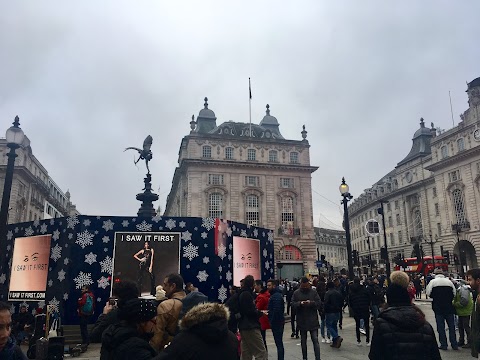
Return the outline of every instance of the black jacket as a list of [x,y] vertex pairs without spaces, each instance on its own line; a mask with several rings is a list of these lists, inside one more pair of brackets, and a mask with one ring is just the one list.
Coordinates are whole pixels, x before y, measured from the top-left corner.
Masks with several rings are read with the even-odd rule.
[[241,330],[260,329],[260,325],[259,318],[264,314],[256,308],[252,291],[249,289],[242,288],[241,292],[239,294],[239,308],[241,317],[238,321],[238,329]]
[[375,323],[369,356],[370,360],[403,360],[432,359],[439,360],[441,359],[434,331],[432,327],[425,319],[423,314],[415,306],[411,306],[390,307],[380,313]]
[[385,292],[384,288],[379,285],[374,283],[373,285],[369,285],[369,287],[371,291],[372,300],[372,304],[377,306],[382,304],[385,303]]
[[432,308],[435,313],[444,315],[449,314],[455,314],[455,309],[452,303],[454,297],[456,293],[456,290],[452,282],[447,278],[440,274],[435,276],[435,278],[429,282],[426,291],[427,295],[433,299],[432,304]]
[[90,338],[90,342],[94,343],[98,343],[102,342],[102,335],[104,331],[111,325],[119,323],[118,314],[118,309],[115,308],[106,314],[101,314],[93,326],[89,334]]
[[[296,316],[297,326],[298,330],[305,330],[309,331],[319,329],[318,311],[321,307],[321,301],[319,296],[317,292],[310,288],[304,289],[300,288],[294,291],[292,298],[292,307],[296,309]],[[301,304],[301,302],[308,300],[311,302],[308,304]]]
[[349,305],[352,309],[353,313],[356,315],[364,315],[369,313],[370,306],[371,302],[371,296],[366,288],[362,285],[353,283],[349,289]]
[[324,309],[325,313],[338,313],[342,311],[343,303],[344,303],[344,299],[342,295],[338,290],[334,289],[328,289],[325,295],[325,300]]
[[268,317],[270,324],[271,328],[276,328],[284,325],[285,321],[284,312],[284,302],[283,298],[282,293],[277,287],[271,291],[271,295],[269,299],[268,306]]
[[132,359],[139,360],[150,360],[156,355],[156,351],[150,346],[148,340],[140,336],[136,328],[128,325],[123,321],[117,324],[111,325],[103,332],[102,341],[102,355],[104,359],[115,360],[128,360]]
[[229,316],[229,311],[227,307],[221,304],[215,303],[204,303],[193,308],[184,316],[180,323],[180,333],[174,337],[173,341],[154,359],[159,360],[235,360],[239,359],[238,350],[238,341],[236,337],[227,327],[227,320]]

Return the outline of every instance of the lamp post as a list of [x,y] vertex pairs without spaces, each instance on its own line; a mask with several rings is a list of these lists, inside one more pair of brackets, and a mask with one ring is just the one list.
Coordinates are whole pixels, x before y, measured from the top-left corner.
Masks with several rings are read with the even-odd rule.
[[463,265],[462,260],[462,256],[461,245],[459,237],[459,233],[460,234],[462,229],[462,225],[459,223],[451,225],[453,226],[451,227],[456,231],[458,248],[458,257],[460,268],[460,275],[463,280],[465,277]]
[[383,205],[388,202],[384,200],[380,200],[380,208],[378,209],[378,213],[382,215],[382,221],[384,240],[384,245],[386,257],[385,262],[386,264],[387,280],[388,284],[390,281],[390,277],[391,271],[390,262],[388,254],[387,240],[386,231],[385,220],[384,209]]
[[341,195],[344,198],[341,201],[344,207],[344,227],[346,236],[347,254],[349,278],[351,280],[353,280],[354,276],[352,258],[352,250],[350,232],[348,212],[348,208],[347,206],[348,202],[354,197],[349,193],[349,186],[345,183],[345,179],[342,177],[342,182],[339,188]]
[[433,269],[434,271],[435,267],[434,250],[434,244],[437,243],[437,238],[434,242],[432,239],[432,232],[430,229],[429,234],[430,241],[424,241],[431,246],[432,261]]
[[[19,126],[19,117],[16,116],[12,126],[6,131],[6,136],[7,146],[10,150],[7,154],[8,159],[7,163],[0,213],[0,253],[4,255],[7,251],[7,226],[9,205],[13,178],[15,158],[17,157],[16,150],[23,143],[24,137],[24,132]],[[8,271],[3,271],[3,267],[4,261],[0,261],[0,273],[8,273]]]
[[371,253],[370,240],[370,236],[367,235],[366,239],[368,247],[369,257],[370,274],[370,276],[374,277],[373,276],[373,272],[372,259]]

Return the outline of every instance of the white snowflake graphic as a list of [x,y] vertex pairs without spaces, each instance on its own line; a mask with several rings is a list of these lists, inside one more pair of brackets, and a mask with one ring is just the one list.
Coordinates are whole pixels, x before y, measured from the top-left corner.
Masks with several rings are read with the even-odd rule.
[[268,256],[268,252],[267,249],[264,249],[263,252],[263,257],[267,258],[266,257]]
[[122,223],[123,228],[124,227],[128,227],[129,225],[129,224],[128,220],[124,220]]
[[247,237],[247,233],[245,229],[242,229],[240,235],[242,237]]
[[185,228],[186,224],[186,222],[184,221],[180,221],[179,224],[180,229],[181,228]]
[[46,224],[42,224],[40,227],[40,233],[45,234],[47,231],[47,226]]
[[108,252],[108,248],[104,248],[104,252]]
[[88,246],[91,245],[93,245],[93,241],[92,240],[94,236],[95,235],[91,233],[87,230],[84,230],[84,231],[78,234],[77,235],[77,239],[75,242],[83,249]]
[[156,222],[157,223],[162,220],[162,217],[161,216],[157,214],[157,216],[156,214],[153,218],[152,216],[152,221]]
[[78,215],[77,216],[76,214],[72,216],[67,218],[67,229],[69,228],[74,229],[75,225],[79,224]]
[[223,285],[223,283],[220,288],[218,290],[218,299],[223,303],[227,298],[227,287],[226,289]]
[[207,217],[208,218],[202,218],[202,227],[203,227],[208,231],[210,231],[213,227],[214,229],[215,223],[215,218],[211,218]]
[[209,257],[205,256],[203,259],[203,263],[206,264],[208,264],[210,262]]
[[70,240],[73,239],[73,233],[69,233],[68,235],[68,239]]
[[255,228],[253,231],[253,234],[256,239],[258,236],[258,229]]
[[274,235],[273,231],[269,231],[271,232],[268,232],[268,241],[271,243],[273,243],[274,239]]
[[113,230],[115,224],[109,219],[108,220],[103,222],[103,224],[102,228],[106,231]]
[[63,296],[63,300],[66,301],[68,300],[69,296],[69,294],[68,293],[64,293]]
[[205,232],[202,232],[201,234],[201,238],[205,240],[208,236],[209,235]]
[[38,308],[44,308],[45,306],[45,302],[46,301],[42,300],[38,302],[37,305]]
[[58,241],[60,236],[60,231],[56,230],[53,233],[52,238],[54,241]]
[[203,282],[207,281],[208,276],[210,276],[205,272],[207,271],[201,270],[203,271],[199,271],[197,276],[196,277],[198,278],[199,282]]
[[227,236],[230,237],[232,236],[232,231],[231,227],[228,227],[226,231]]
[[58,272],[57,280],[58,279],[61,283],[65,278],[66,272],[62,269]]
[[181,239],[187,241],[191,241],[192,239],[192,232],[191,234],[188,230],[186,231],[181,233]]
[[51,250],[51,254],[50,258],[54,260],[56,263],[61,257],[62,247],[57,244]]
[[236,231],[236,225],[233,225],[232,228],[233,231]]
[[110,240],[111,239],[107,236],[104,236],[102,239],[103,243],[108,243]]
[[97,262],[96,257],[97,259],[97,254],[92,253],[94,252],[89,252],[91,253],[85,255],[85,262],[91,265],[96,262]]
[[151,231],[152,229],[152,224],[148,224],[144,219],[141,223],[136,225],[136,228],[140,231]]
[[80,289],[84,286],[93,284],[93,282],[91,278],[91,273],[83,273],[81,270],[78,275],[78,276],[73,279],[76,285],[76,289]]
[[29,305],[25,302],[27,301],[23,301],[23,302],[19,304],[20,309],[22,307],[26,307],[27,311],[29,309]]
[[10,308],[10,313],[13,314],[16,312],[15,307],[15,306],[13,303]]
[[13,237],[13,233],[10,229],[7,234],[7,240],[11,240]]
[[5,283],[6,279],[6,274],[4,273],[3,272],[0,276],[0,283],[3,284]]
[[49,280],[48,281],[48,286],[51,287],[53,286],[53,280],[51,279]]
[[226,256],[226,247],[221,243],[220,243],[217,248],[218,252],[218,256],[223,260]]
[[104,259],[105,260],[100,261],[101,271],[101,272],[105,273],[112,274],[113,268],[113,261],[111,257],[107,255]]
[[171,230],[176,227],[176,220],[171,219],[167,219],[165,223],[165,227]]
[[7,245],[7,251],[10,251],[11,249],[11,245],[9,245],[11,244]]
[[270,267],[270,265],[269,261],[266,261],[265,264],[265,268],[267,271]]
[[34,231],[30,225],[29,227],[25,229],[25,235],[26,237],[30,236],[34,234]]
[[223,267],[221,265],[218,267],[218,271],[221,273],[223,271]]
[[91,221],[89,219],[85,219],[83,222],[83,224],[85,227],[89,227],[91,225]]
[[98,230],[95,230],[94,233],[96,235],[98,235],[99,231],[98,233]]
[[183,257],[185,257],[189,259],[190,261],[199,256],[198,251],[198,246],[195,246],[191,243],[187,244],[189,245],[183,247],[183,251],[184,251]]
[[190,265],[188,263],[186,266],[187,269],[190,269]]
[[232,255],[230,253],[228,256],[229,261],[233,260],[232,259]]
[[19,232],[19,228],[17,227],[15,227],[14,230],[15,233],[18,233]]
[[226,279],[229,283],[232,279],[232,274],[229,269],[226,273]]
[[59,312],[59,304],[60,304],[59,300],[56,299],[56,297],[53,297],[48,303],[53,309],[54,312]]
[[54,225],[55,221],[53,218],[50,220],[50,225]]
[[103,288],[104,289],[110,285],[108,278],[105,278],[103,275],[101,278],[97,280],[97,284],[99,288]]
[[64,265],[68,265],[70,261],[69,258],[65,258],[64,261]]
[[231,250],[233,249],[233,245],[231,242],[228,247],[229,247],[230,251]]
[[33,226],[36,227],[38,227],[40,225],[40,221],[41,220],[37,219],[33,222]]
[[204,248],[207,248],[208,246],[208,244],[206,242],[204,245]]

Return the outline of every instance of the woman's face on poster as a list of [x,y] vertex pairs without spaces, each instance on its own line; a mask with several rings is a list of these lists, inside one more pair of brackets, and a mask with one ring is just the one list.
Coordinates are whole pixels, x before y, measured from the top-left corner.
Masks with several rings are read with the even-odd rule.
[[147,242],[145,242],[144,247],[144,249],[149,249],[150,247],[149,243]]

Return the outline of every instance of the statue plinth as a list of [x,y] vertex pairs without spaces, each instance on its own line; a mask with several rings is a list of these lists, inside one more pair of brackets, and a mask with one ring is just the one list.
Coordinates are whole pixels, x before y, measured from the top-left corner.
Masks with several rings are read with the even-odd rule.
[[158,195],[152,192],[151,186],[151,174],[147,173],[146,177],[144,179],[145,186],[143,190],[145,191],[136,195],[136,199],[142,202],[141,206],[137,213],[138,217],[154,217],[156,214],[156,212],[153,205],[153,201],[160,199]]

